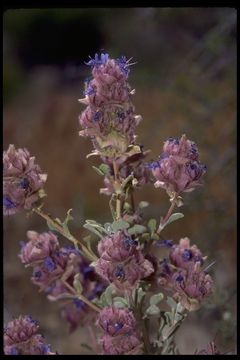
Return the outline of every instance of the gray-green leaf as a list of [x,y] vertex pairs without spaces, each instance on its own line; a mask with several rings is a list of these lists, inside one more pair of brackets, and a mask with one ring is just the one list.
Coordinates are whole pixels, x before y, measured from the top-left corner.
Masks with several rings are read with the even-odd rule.
[[184,217],[184,214],[180,213],[175,213],[171,215],[165,224],[160,224],[160,229],[163,229],[164,228],[171,223],[179,219]]
[[113,303],[115,307],[122,308],[128,307],[128,303],[126,299],[121,297],[116,297],[113,299]]
[[83,290],[80,280],[80,275],[79,273],[74,276],[73,285],[78,294],[81,294]]
[[149,206],[149,202],[145,201],[141,201],[139,204],[139,208],[141,209],[145,208]]
[[134,235],[141,234],[147,231],[147,228],[145,226],[139,225],[134,225],[134,226],[129,229],[128,228],[128,232],[130,235]]
[[156,219],[153,219],[153,218],[149,220],[148,223],[148,228],[150,229],[151,235],[155,232],[157,224],[157,223]]
[[155,305],[151,305],[151,306],[147,308],[146,313],[148,315],[158,315],[160,313],[160,309]]
[[167,299],[167,304],[168,304],[170,308],[172,308],[176,309],[177,307],[177,303],[173,300],[174,299],[168,296]]
[[101,238],[103,237],[101,233],[94,227],[91,225],[87,223],[88,224],[84,224],[83,227],[87,229],[91,232],[95,234]]
[[163,300],[164,296],[162,293],[157,293],[159,294],[153,294],[155,295],[151,296],[150,301],[150,305],[156,305],[161,301]]
[[112,224],[112,228],[114,232],[116,232],[120,230],[123,230],[129,228],[130,224],[129,226],[129,223],[123,220],[116,220],[118,221],[114,221]]

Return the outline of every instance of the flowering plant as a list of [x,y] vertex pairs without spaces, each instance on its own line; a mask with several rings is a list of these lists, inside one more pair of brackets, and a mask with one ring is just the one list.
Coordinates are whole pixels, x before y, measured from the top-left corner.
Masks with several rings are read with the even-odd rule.
[[[169,138],[164,143],[162,154],[155,161],[145,161],[148,154],[137,141],[136,129],[142,119],[140,115],[136,115],[132,99],[134,92],[127,81],[132,63],[123,56],[117,59],[111,59],[107,53],[91,58],[86,64],[92,68],[92,78],[85,81],[84,98],[78,101],[87,106],[78,119],[81,126],[80,136],[92,139],[93,150],[87,157],[98,156],[102,163],[93,169],[103,178],[104,186],[99,192],[108,196],[112,219],[109,223],[101,224],[94,220],[86,220],[83,226],[91,233],[83,239],[75,239],[69,228],[69,221],[73,220],[70,209],[63,221],[44,213],[42,199],[45,195],[44,187],[47,177],[26,149],[17,149],[12,144],[3,154],[3,215],[13,215],[24,210],[35,213],[45,220],[50,231],[39,234],[32,230],[27,232],[27,242],[21,242],[19,257],[25,267],[31,266],[33,270],[31,280],[40,290],[45,292],[48,300],[58,302],[62,315],[69,324],[71,332],[79,326],[86,326],[90,332],[92,342],[86,345],[95,353],[108,354],[179,354],[174,339],[174,335],[190,312],[196,311],[213,291],[214,281],[208,271],[211,265],[196,245],[192,245],[187,237],[181,238],[177,244],[163,238],[162,233],[169,224],[183,217],[182,213],[173,210],[183,205],[183,193],[192,191],[201,185],[206,166],[200,162],[198,148],[185,134],[178,138]],[[38,325],[30,316],[22,316],[8,324],[4,330],[4,354],[53,354],[48,345],[44,345],[41,335],[37,335]],[[146,184],[151,184],[166,191],[171,204],[165,215],[158,219],[145,219],[143,209],[149,205],[146,201],[142,201],[136,206],[134,199],[134,192]],[[196,350],[196,354],[219,353],[211,341],[205,350]],[[60,246],[58,235],[65,237],[72,245]],[[94,241],[97,237],[98,243],[94,248]]]

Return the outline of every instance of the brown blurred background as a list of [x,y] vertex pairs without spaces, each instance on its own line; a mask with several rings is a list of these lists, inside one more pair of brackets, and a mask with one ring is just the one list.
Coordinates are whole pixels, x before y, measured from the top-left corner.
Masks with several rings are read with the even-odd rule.
[[[103,49],[113,57],[125,55],[138,63],[131,68],[129,82],[136,91],[134,102],[137,114],[143,115],[143,121],[138,127],[139,142],[152,151],[149,160],[158,156],[162,150],[163,141],[170,136],[180,136],[184,133],[198,145],[202,162],[206,164],[208,169],[205,179],[205,186],[185,195],[185,206],[180,209],[186,216],[164,231],[164,237],[177,241],[186,235],[216,262],[211,271],[216,283],[215,293],[210,304],[206,304],[202,309],[190,315],[177,336],[180,353],[189,354],[202,347],[215,338],[221,352],[230,351],[235,352],[236,314],[236,127],[236,10],[232,8],[93,8],[85,9],[8,10],[4,15],[4,45],[3,49],[4,111],[3,134],[4,150],[11,143],[18,147],[26,147],[36,158],[42,169],[48,173],[46,188],[45,210],[55,216],[63,219],[68,209],[73,208],[72,232],[79,237],[83,234],[82,225],[85,219],[93,218],[101,222],[110,221],[108,198],[98,193],[103,181],[90,167],[99,163],[95,158],[85,159],[91,148],[90,141],[78,137],[79,126],[77,117],[84,108],[76,99],[83,97],[83,81],[90,73],[90,68],[83,64],[88,58]],[[84,353],[80,346],[86,333],[81,329],[68,336],[67,324],[61,318],[56,304],[49,302],[29,280],[31,270],[23,267],[18,258],[19,240],[24,240],[28,229],[42,232],[47,230],[46,224],[34,214],[28,219],[24,213],[4,218],[4,284],[5,322],[21,314],[30,314],[40,321],[42,331],[48,340],[59,353],[72,354]],[[137,199],[149,201],[151,205],[145,212],[147,217],[159,217],[165,213],[170,201],[164,191],[149,185],[136,194]]]

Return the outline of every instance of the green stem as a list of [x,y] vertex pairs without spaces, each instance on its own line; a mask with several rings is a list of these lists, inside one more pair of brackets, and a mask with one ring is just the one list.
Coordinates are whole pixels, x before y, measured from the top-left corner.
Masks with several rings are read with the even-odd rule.
[[72,235],[64,230],[64,228],[50,217],[50,216],[46,214],[41,210],[37,208],[33,208],[32,211],[36,213],[47,221],[47,223],[53,226],[59,233],[70,241],[74,243],[74,245],[78,250],[78,245],[80,248],[80,249],[87,258],[92,261],[96,261],[98,258],[88,250],[88,248],[84,245]]
[[[116,199],[116,218],[117,220],[121,218],[121,203],[120,194],[116,194],[117,198]],[[118,168],[117,164],[115,160],[113,160],[114,179],[114,180],[117,185],[118,181]]]

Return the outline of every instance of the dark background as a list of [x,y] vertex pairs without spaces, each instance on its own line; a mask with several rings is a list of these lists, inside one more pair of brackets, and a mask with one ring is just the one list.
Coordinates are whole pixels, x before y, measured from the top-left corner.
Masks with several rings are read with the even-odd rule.
[[[18,147],[26,147],[36,158],[42,169],[48,173],[46,188],[45,210],[56,217],[64,218],[67,210],[73,208],[74,220],[72,224],[72,232],[80,238],[84,232],[81,227],[85,219],[93,218],[100,222],[109,221],[108,197],[98,194],[103,179],[92,170],[91,166],[98,164],[98,160],[84,158],[91,150],[90,141],[78,137],[79,126],[78,117],[84,107],[76,101],[83,96],[83,80],[90,75],[90,69],[83,63],[96,53],[105,50],[113,57],[125,56],[138,64],[132,66],[129,80],[132,88],[136,88],[134,103],[137,113],[144,117],[138,128],[139,142],[152,149],[149,160],[158,156],[162,151],[163,141],[170,136],[180,136],[184,133],[198,145],[202,162],[206,164],[208,169],[203,187],[184,195],[185,205],[180,209],[186,216],[167,228],[163,235],[176,241],[187,235],[210,259],[217,260],[211,271],[217,285],[210,304],[189,315],[177,337],[179,348],[182,353],[189,354],[202,347],[215,338],[220,350],[235,352],[236,310],[236,79],[236,10],[232,8],[95,8],[89,9],[35,9],[9,10],[4,14],[3,41],[3,88],[4,92],[3,133],[4,150],[11,143]],[[57,305],[48,301],[29,280],[31,270],[24,268],[17,256],[19,249],[19,241],[24,240],[28,229],[42,232],[47,230],[45,223],[35,215],[29,218],[24,213],[4,218],[4,286],[5,322],[22,314],[29,313],[40,321],[42,331],[55,350],[67,354],[78,354],[82,351],[80,345],[86,335],[84,330],[80,329],[67,337],[67,325],[60,317]],[[148,200],[151,204],[145,216],[158,218],[165,213],[170,201],[164,191],[149,185],[137,193],[137,200]]]

